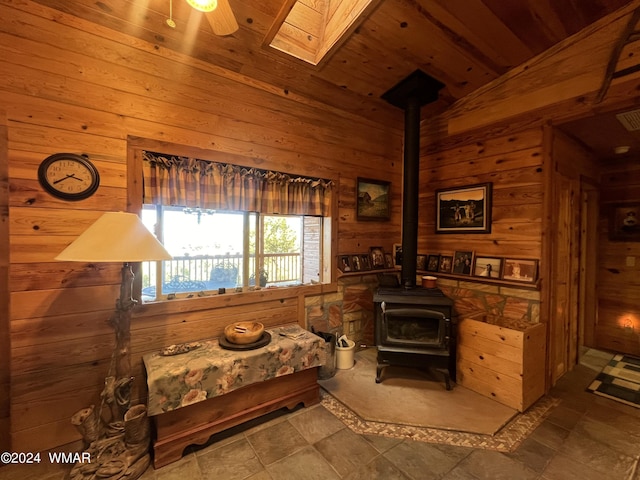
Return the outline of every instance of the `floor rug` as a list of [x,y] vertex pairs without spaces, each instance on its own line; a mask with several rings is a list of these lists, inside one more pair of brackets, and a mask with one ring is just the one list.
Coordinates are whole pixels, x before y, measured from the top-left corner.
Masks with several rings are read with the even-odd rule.
[[[445,391],[443,382],[434,378],[428,381],[423,377],[418,385],[408,372],[400,370],[384,371],[382,384],[375,384],[375,355],[358,352],[355,366],[348,370],[339,370],[332,379],[319,381],[322,387],[321,398],[322,405],[356,433],[410,439],[426,442],[495,450],[506,452],[513,451],[542,421],[560,401],[549,397],[544,397],[522,414],[485,397],[480,399],[463,391],[463,387],[455,385],[453,391]],[[462,408],[459,416],[452,414],[451,406],[454,393],[468,398],[455,406]],[[410,400],[413,395],[422,396],[425,405],[434,412],[426,422],[423,417],[428,416],[425,410],[419,410],[419,400]],[[367,404],[376,406],[391,405],[388,412],[396,412],[397,418],[391,413],[380,415],[375,408],[369,409],[362,407]],[[401,408],[392,408],[396,405],[407,407],[404,416]],[[506,410],[496,416],[491,411],[491,407],[498,411]],[[350,390],[358,394],[346,395],[344,390]],[[491,422],[486,423],[486,416],[494,417]],[[386,394],[378,393],[382,389],[389,390]],[[480,409],[474,413],[474,405]]]
[[617,354],[613,358],[591,384],[587,390],[599,395],[640,409],[640,358],[637,358],[621,354]]

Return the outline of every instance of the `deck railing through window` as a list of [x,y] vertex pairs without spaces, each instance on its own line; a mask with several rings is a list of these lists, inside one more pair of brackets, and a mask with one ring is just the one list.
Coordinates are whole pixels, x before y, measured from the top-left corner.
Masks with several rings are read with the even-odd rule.
[[[175,293],[209,291],[221,288],[233,288],[244,284],[242,277],[244,262],[242,255],[206,255],[174,257],[172,260],[163,262],[163,276],[160,295]],[[266,274],[266,285],[274,286],[301,283],[302,276],[301,265],[301,255],[297,253],[263,254],[263,269]],[[143,296],[153,298],[157,297],[157,290],[156,267],[155,262],[144,262],[142,266]],[[251,275],[247,283],[249,285],[262,285],[260,279],[256,282],[252,274],[255,270],[255,256],[251,255],[250,260],[249,271]]]

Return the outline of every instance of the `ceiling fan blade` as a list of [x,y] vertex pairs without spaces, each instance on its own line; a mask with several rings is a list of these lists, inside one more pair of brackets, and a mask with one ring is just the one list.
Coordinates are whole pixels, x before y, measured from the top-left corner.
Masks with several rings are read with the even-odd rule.
[[218,4],[216,9],[205,14],[206,17],[213,31],[217,35],[230,35],[239,29],[238,25],[232,10],[227,0],[218,0]]

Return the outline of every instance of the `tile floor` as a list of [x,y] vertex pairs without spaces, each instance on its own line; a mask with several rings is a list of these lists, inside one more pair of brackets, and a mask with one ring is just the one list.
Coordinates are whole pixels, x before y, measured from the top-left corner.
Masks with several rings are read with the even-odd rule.
[[[549,394],[563,400],[542,424],[512,453],[507,453],[355,434],[320,405],[271,415],[267,418],[226,434],[220,434],[207,446],[192,449],[179,461],[157,470],[151,468],[142,476],[142,480],[181,480],[236,479],[265,480],[344,479],[353,480],[394,479],[494,480],[507,479],[574,480],[617,479],[640,480],[640,410],[588,393],[585,389],[610,356],[589,352],[578,367],[563,377]],[[0,468],[0,480],[62,479],[67,469],[42,465],[21,468],[9,466]]]

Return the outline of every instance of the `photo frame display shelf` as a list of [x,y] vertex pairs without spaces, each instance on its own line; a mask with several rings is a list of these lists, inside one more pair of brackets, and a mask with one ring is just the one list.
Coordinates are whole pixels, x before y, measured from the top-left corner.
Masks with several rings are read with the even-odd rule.
[[445,278],[458,279],[468,281],[500,285],[506,285],[529,289],[539,289],[539,259],[499,257],[491,255],[484,255],[471,251],[462,251],[455,251],[454,255],[444,254],[439,254],[438,271]]
[[393,263],[393,257],[391,253],[386,253],[382,247],[370,247],[369,253],[353,253],[338,255],[337,260],[337,266],[339,271],[343,274],[353,274],[386,270],[394,270],[396,269]]

